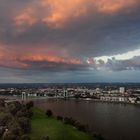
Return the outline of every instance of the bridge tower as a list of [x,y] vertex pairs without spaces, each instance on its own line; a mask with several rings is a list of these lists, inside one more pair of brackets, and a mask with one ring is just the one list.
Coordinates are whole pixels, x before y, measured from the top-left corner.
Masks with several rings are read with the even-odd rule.
[[64,95],[63,93],[65,99],[66,98],[68,97],[68,93],[67,90],[64,89]]
[[23,92],[22,93],[22,100],[25,101],[27,100],[27,95],[28,97],[27,93]]

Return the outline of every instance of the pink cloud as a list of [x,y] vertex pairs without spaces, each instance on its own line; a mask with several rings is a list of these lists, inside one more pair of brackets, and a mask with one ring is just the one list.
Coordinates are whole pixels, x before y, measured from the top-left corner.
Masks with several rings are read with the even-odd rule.
[[82,18],[86,17],[95,13],[110,14],[118,12],[124,10],[130,10],[136,6],[138,1],[138,0],[92,0],[41,0],[37,3],[32,3],[23,10],[20,11],[22,12],[18,12],[15,18],[15,21],[16,25],[30,25],[30,26],[36,23],[36,22],[40,22],[44,23],[48,26],[52,28],[62,28],[66,26],[68,21],[69,22],[75,20],[79,17],[83,17]]

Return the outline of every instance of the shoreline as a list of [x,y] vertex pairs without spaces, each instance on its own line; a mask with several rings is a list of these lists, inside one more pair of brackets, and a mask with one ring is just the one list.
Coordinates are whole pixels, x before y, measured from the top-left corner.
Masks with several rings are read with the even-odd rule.
[[[36,100],[45,100],[49,99],[62,100],[68,100],[83,101],[91,101],[105,103],[119,104],[128,105],[128,104],[131,105],[140,105],[140,103],[134,103],[128,102],[114,101],[107,101],[98,99],[88,98],[77,98],[79,99],[75,98],[65,98],[51,97],[31,97],[27,98],[27,101],[31,100],[35,101]],[[6,98],[4,99],[11,101],[9,100],[14,101],[22,101],[21,96],[1,96],[0,94],[0,98]]]
[[42,98],[38,97],[40,98],[32,98],[32,99],[36,100],[40,100],[44,99],[42,100],[49,99],[62,100],[69,100],[82,101],[91,101],[105,103],[119,104],[129,105],[127,104],[132,105],[140,105],[139,103],[133,103],[127,102],[113,101],[106,101],[98,99],[86,98],[77,98],[79,99],[73,98],[63,98],[49,97],[40,97]]

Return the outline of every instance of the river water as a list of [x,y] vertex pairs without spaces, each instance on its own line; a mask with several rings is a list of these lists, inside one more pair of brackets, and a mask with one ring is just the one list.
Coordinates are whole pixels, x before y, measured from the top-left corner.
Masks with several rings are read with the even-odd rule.
[[96,102],[92,100],[88,101],[82,100],[72,100],[52,99],[43,99],[41,100],[37,100],[36,99],[35,104],[45,110],[47,109],[51,109],[55,115],[60,115],[64,117],[71,117],[79,121],[84,124],[88,124],[90,128],[93,132],[98,132],[102,134],[107,140],[140,140],[140,107],[139,105],[135,105],[114,103]]

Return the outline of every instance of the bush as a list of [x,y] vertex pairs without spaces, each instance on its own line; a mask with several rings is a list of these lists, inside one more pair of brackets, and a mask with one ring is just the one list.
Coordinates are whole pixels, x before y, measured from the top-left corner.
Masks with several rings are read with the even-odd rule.
[[31,140],[31,138],[27,135],[22,135],[20,138],[20,140]]
[[4,107],[5,106],[5,102],[4,99],[0,99],[0,107]]
[[20,118],[18,117],[24,117],[25,115],[25,113],[21,110],[16,113],[16,117]]
[[22,106],[19,102],[15,101],[17,102],[11,102],[7,104],[7,107],[9,111],[12,115],[15,115],[20,109],[21,111]]
[[32,118],[33,114],[32,110],[30,109],[26,110],[24,113],[24,117],[31,118]]
[[65,124],[69,124],[69,120],[68,117],[65,117],[63,121],[64,121]]
[[18,122],[21,128],[23,129],[24,133],[29,133],[31,130],[31,124],[30,119],[29,119],[25,117],[22,117],[18,119]]
[[100,134],[97,133],[93,134],[93,137],[97,139],[98,140],[105,140],[103,136]]
[[42,140],[49,140],[49,136],[45,136],[40,139]]
[[34,105],[34,102],[32,101],[30,101],[26,103],[26,105],[27,109],[31,109]]
[[46,113],[46,114],[48,117],[52,117],[53,116],[53,112],[51,110],[47,110]]
[[3,136],[2,140],[16,140],[17,136],[16,138],[16,135],[9,131],[7,132],[5,132]]
[[21,110],[16,113],[16,116],[19,117],[24,117],[31,118],[33,115],[33,113],[31,109],[28,109],[23,107]]
[[73,118],[65,117],[64,119],[64,123],[67,124],[69,124],[75,126],[76,122]]
[[76,128],[80,131],[87,132],[87,129],[85,125],[78,123],[76,126]]
[[19,124],[16,120],[11,120],[11,122],[9,122],[8,127],[8,131],[9,129],[11,133],[12,132],[14,135],[19,136],[23,134],[23,131]]
[[80,131],[87,132],[88,130],[86,125],[81,124],[72,118],[65,117],[64,120],[63,120],[65,124],[67,124],[71,125],[75,127]]
[[63,121],[63,117],[61,116],[57,116],[57,120]]
[[4,127],[0,127],[0,139],[5,131],[5,128]]
[[11,121],[12,117],[10,113],[0,112],[0,125],[3,126],[7,125],[10,121]]

